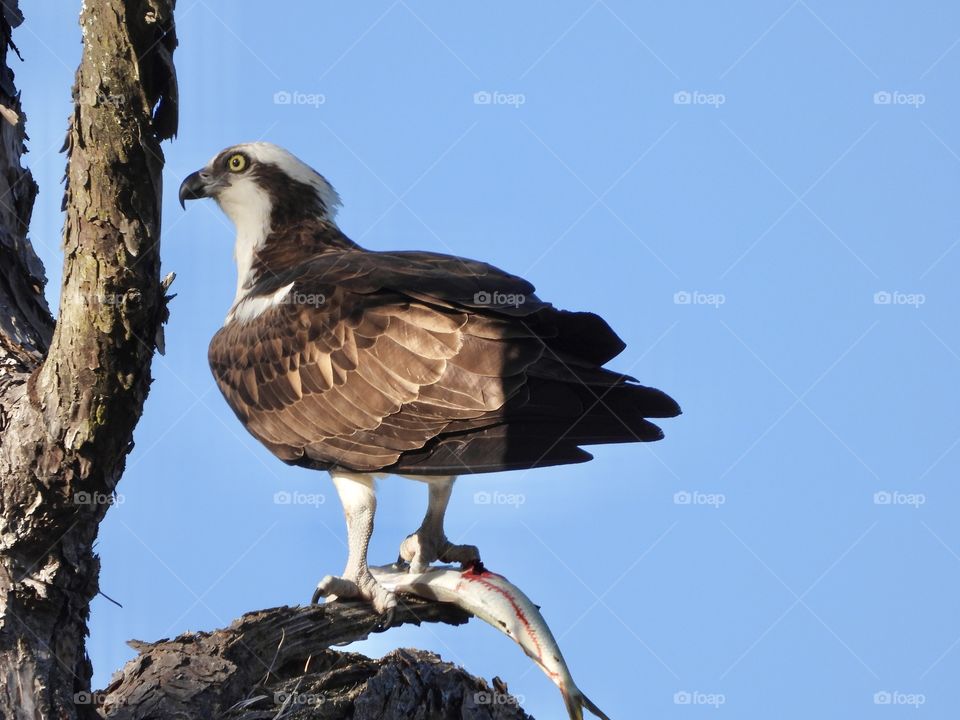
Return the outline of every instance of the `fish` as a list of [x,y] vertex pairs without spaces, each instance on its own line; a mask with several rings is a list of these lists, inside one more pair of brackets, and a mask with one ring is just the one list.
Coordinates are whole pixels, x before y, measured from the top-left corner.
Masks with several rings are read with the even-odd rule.
[[576,685],[556,641],[539,608],[515,585],[503,576],[486,569],[482,563],[477,562],[462,566],[434,566],[421,573],[410,573],[405,564],[397,564],[369,567],[374,578],[386,588],[398,593],[405,593],[436,601],[451,603],[479,618],[514,640],[559,689],[571,720],[583,720],[584,708],[602,720],[611,720]]

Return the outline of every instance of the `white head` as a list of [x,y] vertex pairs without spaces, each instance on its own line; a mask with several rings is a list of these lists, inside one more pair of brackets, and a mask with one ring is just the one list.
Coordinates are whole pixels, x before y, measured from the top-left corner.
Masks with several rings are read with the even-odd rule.
[[[180,187],[180,200],[213,197],[235,225],[247,218],[250,205],[277,211],[282,215],[285,207],[298,210],[297,215],[320,215],[328,220],[332,220],[341,204],[339,196],[330,183],[319,173],[288,151],[272,143],[256,142],[232,146],[215,155],[205,167],[187,177]],[[282,216],[277,221],[290,219]]]
[[256,142],[232,146],[219,153],[202,169],[189,175],[180,186],[179,196],[182,206],[186,199],[213,198],[236,227],[237,233],[235,253],[238,269],[237,301],[241,298],[248,281],[253,256],[271,232],[310,218],[321,218],[332,223],[341,204],[339,195],[325,178],[285,149],[270,143]]

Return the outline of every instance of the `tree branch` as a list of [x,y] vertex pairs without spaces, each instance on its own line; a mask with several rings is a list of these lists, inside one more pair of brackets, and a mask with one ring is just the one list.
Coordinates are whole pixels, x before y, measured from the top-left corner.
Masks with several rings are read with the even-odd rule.
[[[447,717],[480,720],[523,720],[529,718],[496,680],[496,688],[427,652],[400,649],[379,660],[328,648],[366,638],[379,619],[365,604],[335,603],[317,606],[275,608],[246,614],[226,628],[210,633],[188,634],[154,643],[130,642],[141,653],[116,674],[107,688],[91,697],[103,717],[112,720],[146,720],[150,718],[265,720],[277,717],[376,720]],[[393,625],[427,622],[464,623],[471,617],[455,605],[405,597],[399,604]]]

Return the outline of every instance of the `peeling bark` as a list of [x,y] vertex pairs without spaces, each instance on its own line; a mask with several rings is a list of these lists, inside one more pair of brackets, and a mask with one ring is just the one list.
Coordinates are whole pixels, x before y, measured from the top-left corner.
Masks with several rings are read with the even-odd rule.
[[[43,267],[27,239],[27,231],[37,187],[29,171],[20,166],[20,158],[25,152],[25,118],[7,59],[9,49],[17,52],[12,40],[12,29],[21,24],[23,19],[15,1],[3,3],[0,13],[0,268],[4,269],[0,276],[0,392],[18,377],[31,370],[41,359],[50,341],[53,323],[43,292],[46,281]],[[0,414],[0,431],[3,427],[3,416]]]
[[[66,142],[68,157],[61,312],[54,330],[42,295],[44,274],[25,236],[36,185],[19,164],[24,142],[23,118],[8,69],[0,85],[6,109],[0,124],[0,195],[5,184],[13,190],[0,205],[0,247],[4,262],[0,276],[0,346],[3,350],[0,384],[0,478],[0,705],[0,717],[21,718],[92,716],[90,708],[75,710],[74,695],[89,690],[91,667],[84,650],[89,603],[97,591],[98,561],[91,548],[122,470],[150,383],[149,369],[156,337],[166,312],[159,272],[161,142],[175,130],[175,85],[170,56],[176,42],[172,22],[173,0],[86,0],[81,17],[85,45],[73,92],[75,105]],[[16,3],[4,2],[3,32],[8,46],[10,30],[19,20]]]

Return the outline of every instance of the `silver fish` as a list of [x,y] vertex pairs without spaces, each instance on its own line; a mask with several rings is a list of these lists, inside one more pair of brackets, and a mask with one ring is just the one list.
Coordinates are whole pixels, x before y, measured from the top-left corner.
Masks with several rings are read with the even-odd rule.
[[385,588],[401,593],[406,593],[437,601],[452,603],[481,619],[514,640],[560,690],[571,720],[582,720],[584,707],[601,720],[610,720],[595,704],[580,691],[573,680],[556,641],[538,607],[518,588],[501,575],[488,571],[479,563],[462,568],[451,566],[435,566],[420,574],[410,573],[405,567],[394,564],[369,568],[372,574]]

